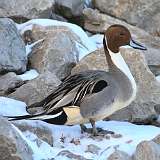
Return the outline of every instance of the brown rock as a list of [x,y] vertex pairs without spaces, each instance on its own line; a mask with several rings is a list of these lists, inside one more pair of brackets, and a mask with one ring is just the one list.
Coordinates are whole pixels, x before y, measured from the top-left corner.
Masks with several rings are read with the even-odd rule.
[[[128,120],[133,121],[139,119],[144,119],[151,116],[151,115],[156,114],[154,109],[154,105],[160,103],[160,84],[156,79],[155,77],[149,69],[146,63],[145,58],[142,52],[133,49],[125,48],[121,48],[121,52],[130,69],[132,73],[135,78],[138,88],[137,97],[134,101],[134,102],[130,104],[127,108],[122,109],[122,110],[117,112],[110,117],[112,119],[124,120]],[[101,49],[94,52],[93,52],[82,59],[73,70],[73,73],[90,69],[95,69],[106,70],[108,69],[105,58],[103,49]]]
[[108,158],[107,160],[131,160],[131,157],[126,153],[122,151],[117,150],[111,154]]
[[34,46],[31,54],[29,60],[30,58],[30,63],[31,67],[36,69],[41,73],[45,72],[46,71],[50,71],[51,73],[55,73],[60,79],[65,77],[70,74],[71,69],[72,69],[76,62],[77,62],[79,53],[76,47],[76,42],[80,42],[81,44],[79,37],[72,32],[71,30],[66,27],[58,27],[54,26],[46,27],[42,27],[35,25],[32,30],[32,34],[35,40],[38,40],[43,39],[43,42],[40,43]]
[[125,22],[107,15],[100,13],[99,12],[99,11],[87,8],[87,9],[84,10],[84,14],[86,18],[84,27],[89,31],[96,33],[98,32],[102,33],[111,25],[116,24],[120,24],[126,26],[131,32],[132,37],[138,41],[142,43],[147,47],[147,51],[145,52],[145,56],[147,61],[149,65],[159,65],[160,63],[160,56],[159,52],[160,48],[160,38],[153,36],[141,29],[135,26],[129,25],[129,24]]
[[126,0],[118,0],[112,1],[108,0],[104,0],[98,1],[100,0],[94,0],[94,4],[98,9],[104,13],[106,13],[113,16],[126,21],[131,24],[135,25],[148,31],[154,34],[159,35],[160,31],[160,23],[159,19],[160,13],[159,14],[160,6],[160,2],[159,0],[147,1],[140,0],[138,1],[134,0],[130,1]]
[[20,79],[14,72],[10,72],[2,76],[0,76],[0,95],[4,95],[9,94],[9,93],[14,91],[16,89],[14,88],[20,87],[23,83],[22,79]]
[[31,160],[33,159],[32,155],[32,151],[31,149],[26,142],[12,125],[6,120],[2,118],[0,118],[0,156],[1,160]]
[[31,105],[32,104],[40,101],[44,98],[60,84],[60,80],[52,73],[50,72],[46,72],[42,74],[41,74],[35,79],[34,79],[23,85],[14,92],[8,96],[10,97],[19,100],[24,101],[27,105]]
[[160,158],[160,145],[156,144],[155,142],[149,141],[144,141],[139,144],[138,145],[136,149],[136,151],[133,157],[133,160],[159,160]]

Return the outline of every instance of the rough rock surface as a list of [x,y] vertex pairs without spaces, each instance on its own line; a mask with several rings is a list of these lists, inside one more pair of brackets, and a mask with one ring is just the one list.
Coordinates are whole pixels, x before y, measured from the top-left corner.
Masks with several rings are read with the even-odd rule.
[[129,23],[137,26],[151,32],[152,33],[156,35],[159,35],[160,31],[160,23],[159,19],[160,13],[159,14],[160,6],[160,1],[158,0],[151,0],[153,1],[148,0],[144,1],[145,0],[118,0],[112,1],[108,0],[104,0],[98,1],[100,0],[95,0],[94,3],[95,7],[96,7],[101,11],[104,13],[106,13],[113,16],[126,21]]
[[41,140],[46,142],[52,146],[53,146],[54,139],[53,138],[52,131],[44,125],[41,124],[36,121],[34,126],[33,123],[31,126],[31,124],[24,121],[20,122],[14,122],[14,125],[18,127],[22,132],[24,132],[28,131],[34,134]]
[[25,45],[17,29],[15,24],[11,19],[5,18],[0,18],[0,73],[6,73],[4,72],[14,71],[18,73],[24,72],[26,70],[27,58],[25,51]]
[[159,145],[152,141],[144,141],[139,144],[138,145],[136,149],[136,151],[133,157],[133,160],[159,160],[160,158],[160,145]]
[[107,160],[132,160],[130,156],[126,153],[122,151],[117,150],[111,154],[108,158]]
[[96,33],[101,32],[99,33],[103,33],[110,25],[117,24],[121,24],[127,27],[130,31],[132,35],[133,39],[134,39],[140,42],[146,46],[147,47],[147,51],[145,52],[145,56],[149,65],[159,65],[160,63],[160,56],[159,52],[160,48],[160,38],[153,36],[141,29],[137,27],[130,25],[129,24],[125,22],[112,17],[101,13],[99,13],[99,11],[87,8],[83,11],[83,12],[86,18],[85,19],[85,23],[84,27],[89,31]]
[[[137,97],[127,108],[122,109],[122,110],[117,112],[109,118],[112,118],[110,119],[126,120],[135,121],[141,119],[141,120],[151,116],[151,115],[156,114],[154,109],[154,105],[156,104],[160,104],[160,84],[156,79],[155,77],[149,69],[146,63],[145,58],[142,52],[133,49],[125,48],[121,48],[121,52],[130,69],[132,73],[135,78],[138,88]],[[104,53],[103,48],[93,52],[81,60],[77,65],[72,71],[72,73],[83,71],[89,69],[93,69],[108,70]]]
[[56,0],[55,3],[55,9],[59,14],[65,16],[63,17],[69,18],[78,17],[82,15],[85,4],[85,1],[79,0],[64,0],[66,1],[62,0]]
[[60,84],[60,80],[52,73],[48,71],[40,75],[35,79],[34,79],[23,85],[14,92],[13,93],[9,95],[9,97],[23,101],[28,105],[30,105],[32,104],[40,101],[48,95],[51,91],[55,89],[55,87],[59,85]]
[[0,93],[1,97],[3,95],[9,94],[9,93],[14,91],[16,88],[21,86],[24,82],[13,72],[10,72],[4,75],[0,76]]
[[57,77],[61,79],[65,77],[70,74],[71,70],[75,64],[77,62],[79,53],[76,46],[77,42],[81,44],[79,37],[66,27],[57,27],[53,26],[47,27],[42,27],[35,25],[32,31],[34,39],[37,40],[43,39],[43,40],[40,44],[35,45],[29,58],[31,67],[37,69],[41,74],[45,71],[49,71],[56,74]]
[[28,1],[22,0],[7,0],[3,1],[0,1],[0,17],[9,17],[14,19],[15,20],[19,20],[19,22],[22,18],[22,22],[24,20],[36,18],[49,18],[51,10],[53,9],[54,1],[55,0],[26,0]]
[[12,125],[6,120],[2,118],[0,118],[0,159],[3,160],[31,160],[33,159],[32,155],[32,151],[30,147],[28,146],[26,142]]

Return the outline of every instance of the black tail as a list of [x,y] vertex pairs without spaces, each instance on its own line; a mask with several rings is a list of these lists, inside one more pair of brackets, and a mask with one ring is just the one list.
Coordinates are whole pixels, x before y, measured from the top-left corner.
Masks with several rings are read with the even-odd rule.
[[7,118],[8,118],[9,121],[25,120],[40,120],[44,121],[48,123],[60,125],[64,125],[65,124],[67,120],[67,116],[63,110],[59,111],[61,112],[56,112],[55,114],[55,112],[48,114],[44,112],[45,113],[42,113],[34,115],[30,115],[14,116],[3,116]]

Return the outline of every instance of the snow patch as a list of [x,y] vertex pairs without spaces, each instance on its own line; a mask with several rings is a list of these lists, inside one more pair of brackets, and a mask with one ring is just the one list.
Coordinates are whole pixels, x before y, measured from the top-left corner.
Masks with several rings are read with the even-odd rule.
[[0,97],[0,115],[7,116],[16,116],[21,115],[28,114],[26,111],[26,104],[24,102],[20,101],[5,97]]
[[157,77],[156,75],[156,79],[159,83],[160,81],[160,75],[158,75]]
[[26,71],[24,74],[20,75],[16,75],[24,81],[29,80],[30,80],[34,79],[39,76],[39,73],[34,69],[30,69],[32,70]]

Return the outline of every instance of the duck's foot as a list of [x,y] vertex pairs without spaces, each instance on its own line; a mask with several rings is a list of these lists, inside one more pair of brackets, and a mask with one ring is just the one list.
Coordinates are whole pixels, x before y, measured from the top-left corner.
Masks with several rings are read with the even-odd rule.
[[91,121],[92,128],[88,128],[84,125],[82,124],[80,124],[81,129],[81,133],[85,133],[85,132],[93,135],[94,136],[104,136],[108,134],[114,134],[114,132],[113,131],[105,130],[101,128],[97,127],[96,129],[95,122],[93,121]]

